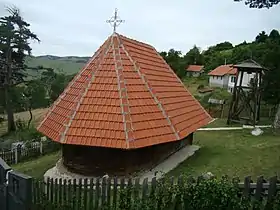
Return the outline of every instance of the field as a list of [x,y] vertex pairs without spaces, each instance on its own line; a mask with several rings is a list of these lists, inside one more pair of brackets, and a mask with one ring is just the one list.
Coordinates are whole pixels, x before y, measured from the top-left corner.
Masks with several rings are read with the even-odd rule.
[[[47,112],[47,108],[43,108],[45,109],[36,109],[32,111],[33,117],[33,121],[31,122],[35,125],[39,124],[38,123],[43,117],[46,113]],[[23,112],[15,113],[14,116],[15,120],[20,119],[24,121],[28,121],[30,117],[29,113],[30,112],[27,111]],[[5,121],[1,124],[0,125],[0,136],[4,135],[6,133],[7,127],[7,122]]]
[[[31,67],[44,66],[42,67],[48,68],[52,68],[57,72],[63,73],[67,75],[69,75],[77,73],[83,66],[87,61],[90,57],[79,57],[75,56],[67,57],[62,57],[46,55],[46,56],[29,57],[26,61],[26,64]],[[38,75],[39,74],[35,71],[29,71],[28,74],[33,77]]]
[[226,131],[200,131],[195,134],[195,144],[200,145],[201,148],[198,153],[180,165],[169,174],[177,176],[181,174],[195,175],[196,176],[207,172],[211,172],[220,177],[226,174],[232,177],[236,176],[243,177],[250,175],[255,178],[260,175],[264,175],[266,178],[274,175],[280,174],[280,159],[279,155],[280,145],[279,138],[280,140],[280,135],[274,135],[270,129],[266,130],[262,136],[252,136],[249,129],[244,130]]
[[[280,173],[280,159],[279,155],[280,147],[280,135],[273,135],[270,130],[266,130],[263,135],[256,137],[251,135],[249,130],[243,130],[241,131],[198,131],[195,135],[195,139],[194,144],[200,145],[201,149],[192,157],[181,164],[167,175],[172,176],[178,176],[182,174],[197,176],[207,172],[211,172],[217,176],[220,177],[226,174],[232,177],[236,176],[243,177],[250,175],[254,178],[260,175],[264,175],[266,178]],[[35,160],[20,164],[14,166],[14,169],[38,178],[42,178],[42,174],[48,169],[55,165],[60,156],[60,153],[54,153],[39,158]]]
[[187,78],[183,79],[183,82],[187,89],[193,94],[197,94],[198,92],[198,87],[201,86],[205,86],[205,88],[208,84],[208,79],[203,77],[196,78],[194,77],[190,77],[192,78]]

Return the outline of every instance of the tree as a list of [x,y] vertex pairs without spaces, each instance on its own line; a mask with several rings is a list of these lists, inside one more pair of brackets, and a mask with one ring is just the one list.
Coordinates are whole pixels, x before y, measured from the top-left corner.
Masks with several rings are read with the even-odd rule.
[[258,43],[263,43],[267,40],[268,36],[265,31],[263,31],[257,35],[255,41]]
[[175,49],[171,49],[167,52],[160,52],[160,54],[177,75],[178,77],[183,78],[181,77],[185,76],[185,70],[186,64],[183,59],[181,51],[173,50]]
[[280,38],[280,36],[279,31],[278,31],[274,29],[270,32],[269,37],[270,39],[275,40],[279,40]]
[[23,95],[22,93],[25,103],[26,107],[25,108],[29,111],[30,115],[30,118],[28,124],[28,128],[29,128],[33,117],[32,112],[32,110],[36,108],[45,107],[48,105],[48,101],[46,97],[46,90],[43,84],[40,80],[30,80],[24,90]]
[[204,62],[203,56],[200,52],[200,50],[196,45],[191,49],[189,50],[184,57],[185,58],[183,58],[187,65],[193,64],[202,65]]
[[267,43],[267,47],[268,51],[265,55],[264,60],[268,69],[265,73],[263,81],[263,98],[266,102],[275,106],[277,111],[276,112],[274,123],[274,128],[280,128],[280,75],[280,63],[279,59],[280,55],[280,38],[277,40],[269,40]]
[[48,98],[50,99],[49,102],[52,103],[56,100],[66,87],[69,82],[73,79],[75,75],[66,75],[62,73],[58,73],[54,72],[54,70],[50,68],[44,68],[45,71],[42,72],[40,80],[44,85],[45,90],[46,94],[45,94],[47,99]]
[[[265,8],[270,8],[276,5],[280,2],[280,0],[245,0],[245,4],[248,5],[249,5],[250,8],[260,8],[258,9]],[[237,2],[243,1],[244,0],[233,0]]]
[[29,26],[30,26],[21,16],[18,9],[14,8],[8,8],[9,15],[0,18],[0,86],[4,91],[5,108],[7,113],[8,121],[8,132],[16,130],[14,119],[12,105],[11,107],[12,101],[10,96],[11,94],[11,89],[17,85],[21,84],[25,81],[26,73],[27,66],[25,64],[25,60],[26,56],[31,54],[31,48],[29,45],[29,40],[35,40],[39,41],[36,35],[30,31]]

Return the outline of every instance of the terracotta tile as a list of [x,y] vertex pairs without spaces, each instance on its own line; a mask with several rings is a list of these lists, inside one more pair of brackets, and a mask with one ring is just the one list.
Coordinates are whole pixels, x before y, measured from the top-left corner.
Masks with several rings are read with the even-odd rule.
[[213,76],[223,76],[227,74],[234,75],[238,74],[237,73],[237,69],[232,67],[233,65],[234,64],[230,64],[226,65],[223,65],[219,66],[215,69],[209,72],[208,75]]
[[[177,140],[175,135],[165,115],[169,116],[172,126],[179,131],[180,138],[183,138],[209,122],[210,117],[207,113],[185,88],[173,71],[159,55],[152,46],[118,35],[124,47],[121,47],[117,37],[111,36],[105,42],[97,51],[93,60],[81,70],[80,75],[75,77],[65,90],[64,95],[61,100],[50,108],[51,113],[46,115],[46,119],[38,129],[38,130],[51,138],[55,141],[71,144],[122,148],[126,149],[133,148],[139,148]],[[112,46],[109,50],[108,54],[104,56],[107,44],[113,40],[115,48],[120,47],[120,58],[122,61],[122,66],[116,63]],[[125,138],[124,123],[127,123],[127,129],[132,126],[134,141],[128,144]],[[118,84],[122,87],[127,89],[127,98],[120,99],[120,91],[118,88]],[[128,104],[129,108],[125,105],[124,109],[128,114],[125,115],[125,122],[123,122],[123,116],[121,110],[121,103]],[[61,137],[66,125],[70,125],[64,140]],[[121,71],[117,73],[115,69],[116,65],[121,67]],[[161,103],[162,108],[156,103],[155,98]],[[89,80],[93,74],[93,80]],[[73,118],[72,123],[68,119]],[[145,78],[143,83],[142,74]],[[125,83],[120,82],[125,79]],[[123,91],[121,95],[125,96]]]

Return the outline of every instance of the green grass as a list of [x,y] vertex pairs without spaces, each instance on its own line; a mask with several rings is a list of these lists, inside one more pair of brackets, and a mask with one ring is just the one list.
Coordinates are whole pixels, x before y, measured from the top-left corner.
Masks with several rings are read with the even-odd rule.
[[280,135],[272,134],[272,130],[267,129],[263,135],[256,137],[251,135],[249,129],[238,131],[200,131],[196,133],[194,137],[195,139],[194,144],[201,146],[201,149],[193,156],[185,161],[168,174],[171,175],[178,176],[182,174],[198,176],[209,171],[219,177],[226,175],[232,177],[237,176],[241,178],[250,175],[254,178],[260,175],[263,175],[268,178],[276,174],[280,174],[280,158],[279,154],[280,148]]
[[[49,68],[53,68],[56,72],[63,73],[67,75],[71,75],[78,72],[85,64],[88,58],[80,57],[61,57],[43,56],[39,56],[37,57],[30,57],[26,60],[26,64],[31,67],[43,66],[44,67]],[[34,76],[38,76],[38,72],[29,70],[28,75]]]
[[60,152],[56,152],[46,155],[42,156],[36,159],[26,162],[17,164],[12,166],[13,169],[20,172],[31,176],[38,179],[42,179],[45,172],[52,167],[55,166],[55,165],[59,158],[60,158],[61,154]]
[[198,92],[197,88],[201,85],[204,85],[206,87],[208,84],[208,78],[204,76],[205,77],[185,77],[183,80],[183,82],[187,89],[193,94],[197,94]]

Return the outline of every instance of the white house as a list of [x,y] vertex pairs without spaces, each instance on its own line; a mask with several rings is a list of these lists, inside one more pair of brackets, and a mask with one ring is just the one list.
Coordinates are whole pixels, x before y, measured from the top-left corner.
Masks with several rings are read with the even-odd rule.
[[186,68],[187,74],[188,76],[199,77],[204,71],[204,66],[202,65],[190,65]]
[[[209,86],[212,87],[219,87],[227,89],[228,91],[232,93],[234,89],[234,85],[236,80],[237,70],[237,69],[232,67],[232,64],[227,64],[229,65],[222,65],[220,66],[208,73],[209,77]],[[242,86],[247,87],[249,86],[250,82],[254,77],[255,75],[254,73],[250,74],[244,72],[242,82]],[[241,83],[240,82],[240,75],[238,78],[237,84]]]

